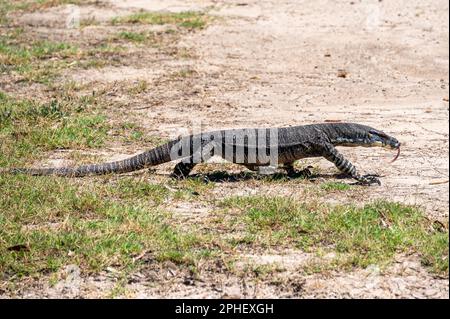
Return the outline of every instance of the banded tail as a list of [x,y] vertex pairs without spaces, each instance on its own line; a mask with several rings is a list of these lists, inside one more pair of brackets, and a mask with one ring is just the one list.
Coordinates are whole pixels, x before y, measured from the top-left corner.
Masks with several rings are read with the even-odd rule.
[[176,141],[170,142],[129,158],[123,160],[105,163],[88,165],[84,165],[76,167],[46,168],[16,168],[3,170],[0,170],[0,173],[15,174],[23,174],[37,176],[47,176],[49,175],[67,177],[81,177],[91,175],[103,175],[113,173],[123,173],[135,171],[143,169],[147,167],[153,166],[172,161],[170,151],[170,149]]

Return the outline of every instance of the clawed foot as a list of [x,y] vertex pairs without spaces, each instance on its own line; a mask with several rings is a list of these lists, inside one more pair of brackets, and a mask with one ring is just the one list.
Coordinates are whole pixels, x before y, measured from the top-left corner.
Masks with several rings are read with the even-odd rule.
[[299,177],[307,178],[312,176],[312,171],[310,170],[314,167],[310,166],[308,166],[308,167],[302,170],[298,171],[294,169],[290,170],[287,171],[288,178],[301,178]]
[[186,162],[188,163],[183,162],[179,162],[175,167],[173,172],[171,175],[171,177],[178,180],[182,180],[187,178],[194,167],[196,165],[193,163]]
[[379,179],[378,180],[379,175],[375,174],[369,174],[362,176],[358,179],[358,183],[356,184],[360,185],[369,186],[375,184],[381,185],[381,183]]
[[183,180],[187,178],[191,170],[185,169],[185,167],[181,165],[177,165],[174,170],[170,176],[172,178],[178,180]]

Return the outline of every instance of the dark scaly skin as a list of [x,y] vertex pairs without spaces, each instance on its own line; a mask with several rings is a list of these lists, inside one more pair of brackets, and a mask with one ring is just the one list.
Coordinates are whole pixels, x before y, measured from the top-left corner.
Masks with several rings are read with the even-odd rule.
[[[257,138],[256,128],[244,132],[240,130],[216,131],[193,136],[188,136],[168,143],[124,160],[109,163],[79,166],[74,168],[65,167],[61,168],[21,168],[2,171],[8,173],[20,173],[32,175],[51,175],[73,177],[79,177],[89,175],[98,175],[114,173],[124,173],[138,170],[168,162],[180,159],[185,159],[176,165],[172,176],[178,178],[183,178],[187,177],[196,164],[194,157],[201,158],[201,163],[207,160],[213,155],[218,155],[231,162],[241,164],[251,169],[269,165],[265,158],[261,154],[267,151],[245,141],[244,136],[248,137],[247,141]],[[378,146],[399,149],[400,143],[394,138],[380,131],[368,126],[352,123],[326,123],[282,128],[277,129],[278,153],[277,164],[282,165],[290,175],[296,175],[292,165],[296,160],[312,157],[323,157],[334,163],[339,170],[365,185],[381,183],[374,175],[361,176],[353,164],[343,157],[334,146],[356,146],[371,147]],[[211,147],[219,145],[224,149],[228,147],[233,147],[233,154],[215,154]],[[178,153],[174,156],[171,150],[181,143],[190,148],[187,154]],[[243,151],[245,155],[242,162],[237,160],[237,149]],[[231,143],[224,138],[226,133],[235,138]],[[257,154],[256,158],[251,159],[246,155],[252,153]],[[195,138],[202,142],[198,145],[194,143]]]

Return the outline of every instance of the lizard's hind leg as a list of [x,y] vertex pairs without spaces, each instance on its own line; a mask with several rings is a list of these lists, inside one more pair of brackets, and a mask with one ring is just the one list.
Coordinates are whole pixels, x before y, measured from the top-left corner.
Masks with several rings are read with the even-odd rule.
[[210,144],[209,146],[203,147],[192,155],[187,159],[185,159],[177,164],[176,165],[172,174],[171,173],[171,177],[178,179],[183,179],[187,178],[190,173],[199,162],[205,162],[211,158],[213,154],[213,145],[215,144]]
[[291,178],[304,177],[309,177],[313,174],[312,173],[310,169],[313,166],[309,166],[304,169],[300,170],[296,170],[294,167],[294,162],[290,162],[288,163],[282,164],[281,168],[285,170],[287,174],[287,176]]
[[193,162],[193,157],[191,156],[188,160],[184,160],[176,164],[176,165],[172,174],[171,175],[172,178],[179,179],[183,179],[187,178],[190,173],[196,165],[197,164]]

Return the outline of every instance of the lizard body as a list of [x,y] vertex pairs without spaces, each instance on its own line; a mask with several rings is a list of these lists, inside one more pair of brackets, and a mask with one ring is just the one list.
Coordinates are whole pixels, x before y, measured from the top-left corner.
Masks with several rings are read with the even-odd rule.
[[52,175],[74,177],[115,173],[124,173],[138,170],[168,162],[182,160],[175,167],[173,176],[179,178],[186,178],[196,164],[207,161],[212,155],[217,155],[228,161],[246,166],[251,169],[262,166],[281,165],[292,173],[294,161],[304,158],[315,157],[323,157],[334,163],[339,170],[355,179],[359,182],[367,185],[380,183],[376,176],[372,175],[361,176],[356,169],[335,147],[340,146],[386,147],[399,150],[400,144],[397,139],[371,127],[354,123],[324,123],[290,127],[266,129],[237,129],[216,131],[187,136],[172,141],[124,160],[107,163],[80,166],[76,167],[46,168],[19,168],[6,170],[7,173],[37,175]]

